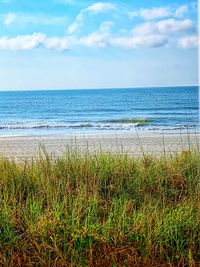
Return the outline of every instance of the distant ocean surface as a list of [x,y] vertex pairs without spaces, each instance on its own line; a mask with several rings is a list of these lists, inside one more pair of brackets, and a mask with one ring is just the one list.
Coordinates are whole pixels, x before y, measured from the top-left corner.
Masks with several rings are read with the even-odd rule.
[[199,116],[198,87],[173,87],[171,88],[149,88],[127,89],[81,90],[71,90],[31,91],[20,91],[0,92],[0,136],[48,135],[51,134],[77,134],[82,133],[86,134],[93,133],[108,133],[141,131],[146,132],[172,132],[199,131]]

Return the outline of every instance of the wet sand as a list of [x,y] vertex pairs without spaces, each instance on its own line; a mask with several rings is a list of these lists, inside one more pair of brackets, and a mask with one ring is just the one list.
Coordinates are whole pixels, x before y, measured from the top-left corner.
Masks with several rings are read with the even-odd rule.
[[0,137],[0,154],[9,158],[14,158],[18,160],[29,159],[37,155],[43,146],[50,153],[56,156],[61,156],[68,148],[77,149],[82,152],[97,152],[101,150],[114,153],[127,153],[133,155],[141,155],[144,153],[160,155],[159,154],[167,153],[165,154],[176,153],[185,150],[196,148],[200,145],[200,134],[167,134],[163,135],[158,133],[154,134],[150,133],[146,134],[127,133],[123,134],[118,134],[92,135],[94,134],[86,135],[62,135],[40,136]]

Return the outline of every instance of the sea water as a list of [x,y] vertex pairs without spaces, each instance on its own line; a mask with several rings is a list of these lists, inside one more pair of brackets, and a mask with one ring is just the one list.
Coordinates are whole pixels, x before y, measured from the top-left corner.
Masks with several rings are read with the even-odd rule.
[[28,91],[0,91],[0,136],[10,136],[64,134],[88,134],[92,133],[99,134],[119,132],[131,132],[135,131],[144,132],[159,132],[178,133],[186,131],[199,131],[199,116],[198,87],[192,87],[145,88],[111,89],[77,90],[60,90]]

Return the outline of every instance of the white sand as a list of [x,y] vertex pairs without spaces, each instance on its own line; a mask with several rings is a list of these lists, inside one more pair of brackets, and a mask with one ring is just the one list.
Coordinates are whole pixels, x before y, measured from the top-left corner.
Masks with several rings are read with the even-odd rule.
[[121,134],[112,135],[114,134],[98,135],[81,135],[73,136],[65,135],[43,136],[37,137],[33,136],[21,137],[0,137],[0,154],[9,158],[13,157],[19,160],[29,159],[33,156],[37,155],[42,144],[49,152],[56,156],[60,156],[65,152],[67,147],[71,147],[74,149],[78,149],[83,152],[91,152],[98,151],[101,149],[107,152],[127,153],[137,155],[142,155],[143,152],[152,154],[175,153],[192,148],[200,146],[200,134],[169,134],[165,135],[148,133],[150,134],[139,134],[139,136],[135,133],[127,133]]

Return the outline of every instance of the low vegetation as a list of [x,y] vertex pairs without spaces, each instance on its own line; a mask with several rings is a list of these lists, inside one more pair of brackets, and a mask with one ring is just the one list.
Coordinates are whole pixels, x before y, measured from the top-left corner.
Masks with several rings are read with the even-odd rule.
[[185,151],[178,155],[170,156],[163,155],[158,158],[151,156],[145,156],[141,158],[135,158],[125,155],[117,155],[100,153],[95,155],[82,154],[68,150],[62,158],[55,158],[43,151],[39,157],[34,159],[30,162],[18,162],[4,158],[0,158],[0,266],[7,266],[163,266],[200,266],[200,153],[196,151]]

